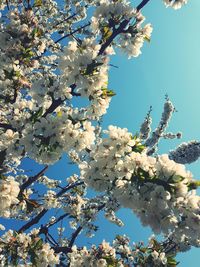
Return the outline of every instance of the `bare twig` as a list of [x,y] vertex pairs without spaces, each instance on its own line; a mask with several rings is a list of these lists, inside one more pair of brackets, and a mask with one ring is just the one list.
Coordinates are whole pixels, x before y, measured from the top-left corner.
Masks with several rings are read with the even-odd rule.
[[70,33],[63,36],[54,42],[57,43],[66,38],[73,35],[74,34],[87,27],[91,24],[90,23],[89,21],[88,23],[84,25],[79,28],[78,28],[75,30],[71,32]]
[[48,166],[45,166],[39,173],[34,176],[30,177],[27,181],[22,184],[20,188],[21,190],[20,189],[21,193],[23,191],[29,186],[33,183],[40,177],[43,175],[48,168]]
[[[22,232],[25,231],[31,227],[39,222],[42,217],[46,214],[48,210],[47,209],[43,209],[42,211],[28,222],[18,230],[18,232]],[[66,192],[69,190],[74,188],[78,186],[83,184],[83,182],[78,182],[80,183],[75,183],[64,188],[59,192],[57,193],[56,197],[60,197],[61,196]]]
[[55,27],[56,27],[64,22],[66,22],[76,16],[78,13],[75,13],[70,16],[66,18],[61,21],[56,23],[54,26]]
[[65,187],[59,192],[57,193],[56,197],[60,197],[62,195],[66,192],[69,191],[69,190],[74,188],[80,185],[83,185],[85,183],[82,181],[80,182],[78,182],[74,184],[69,185]]

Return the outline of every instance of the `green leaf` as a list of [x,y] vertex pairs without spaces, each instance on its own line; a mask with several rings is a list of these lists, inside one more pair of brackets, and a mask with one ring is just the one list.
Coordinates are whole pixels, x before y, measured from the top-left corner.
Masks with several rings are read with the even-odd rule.
[[174,175],[170,178],[169,182],[176,183],[178,183],[184,180],[184,177],[183,177],[179,175]]
[[35,0],[34,3],[34,5],[32,6],[37,7],[41,7],[42,5],[42,0]]
[[111,257],[107,256],[103,257],[103,259],[105,259],[107,263],[107,267],[117,267],[117,265],[118,261],[115,259]]
[[177,261],[172,257],[168,257],[167,260],[167,262],[170,267],[174,267],[177,266]]
[[145,145],[139,144],[141,145],[137,145],[133,147],[133,151],[136,152],[140,153],[145,149]]
[[138,138],[138,134],[136,134],[131,138],[134,140],[136,140]]
[[112,90],[108,90],[107,92],[107,96],[111,97],[116,95],[116,93]]
[[102,90],[102,95],[106,97],[112,97],[116,95],[116,93],[112,90],[107,89],[109,88],[104,88],[100,89]]
[[105,41],[112,35],[112,31],[111,30],[108,26],[104,26],[102,29],[102,37],[103,41]]
[[6,178],[7,177],[2,174],[0,174],[0,180],[5,180]]
[[43,108],[41,107],[31,116],[30,120],[34,123],[38,120],[38,118],[42,116],[43,112]]
[[98,70],[97,68],[102,65],[104,64],[100,62],[95,62],[94,60],[92,63],[87,65],[87,67],[85,71],[83,71],[83,75],[93,75],[98,74],[97,70]]
[[150,43],[151,39],[147,36],[146,37],[145,35],[144,40]]
[[43,244],[43,240],[41,239],[39,239],[36,243],[35,247],[36,249],[40,249],[41,248]]
[[14,75],[19,78],[21,77],[21,75],[20,71],[16,71],[15,70]]
[[141,252],[146,253],[147,249],[148,248],[142,247],[140,249]]
[[34,250],[32,248],[30,251],[29,249],[30,256],[30,260],[33,265],[33,266],[37,266],[37,256]]
[[34,28],[32,32],[33,37],[34,36],[37,35],[38,29],[39,28]]
[[35,37],[35,36],[40,37],[42,34],[42,30],[41,29],[36,27],[37,28],[34,28],[32,32],[32,36]]
[[187,185],[188,187],[189,192],[190,190],[197,189],[200,185],[200,181],[193,181],[187,184],[189,185]]

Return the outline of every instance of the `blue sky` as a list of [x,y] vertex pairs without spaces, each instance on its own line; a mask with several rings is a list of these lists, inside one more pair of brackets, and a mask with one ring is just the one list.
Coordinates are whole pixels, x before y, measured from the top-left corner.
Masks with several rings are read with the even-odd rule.
[[[112,68],[110,72],[110,87],[117,92],[117,96],[113,98],[110,108],[104,119],[104,125],[114,124],[123,127],[127,127],[130,131],[134,132],[138,131],[141,123],[151,105],[153,106],[153,126],[156,126],[160,118],[163,106],[165,94],[167,93],[174,104],[178,112],[175,113],[170,124],[169,130],[173,132],[181,131],[184,137],[180,140],[172,141],[165,140],[160,143],[159,148],[159,153],[165,153],[172,149],[181,142],[183,142],[195,139],[200,141],[200,122],[199,124],[200,107],[199,103],[200,97],[200,0],[189,0],[187,5],[181,9],[176,11],[169,8],[165,8],[161,0],[151,0],[142,12],[154,28],[150,44],[146,43],[142,50],[142,55],[135,59],[128,60],[125,56],[121,55],[113,58],[112,63],[120,67],[117,69]],[[146,239],[150,231],[146,228],[143,228],[129,211],[120,212],[127,221],[126,231],[131,237],[137,240]],[[179,267],[199,267],[198,258],[198,249],[192,249],[192,250],[177,257],[181,262]],[[200,173],[200,161],[188,166],[197,179]],[[141,1],[131,1],[135,5]]]
[[[200,125],[199,121],[200,107],[199,103],[200,97],[200,0],[189,0],[188,4],[180,10],[176,11],[170,9],[166,9],[161,0],[151,0],[147,6],[143,9],[143,13],[154,28],[150,44],[146,43],[142,50],[142,54],[138,58],[129,60],[124,56],[120,54],[112,58],[112,64],[116,65],[120,68],[111,68],[110,73],[109,88],[114,90],[117,94],[112,100],[109,110],[103,121],[104,128],[111,124],[127,128],[133,133],[137,132],[150,106],[153,105],[153,127],[156,127],[161,115],[164,102],[165,94],[167,93],[178,111],[173,117],[169,129],[173,132],[183,131],[183,136],[182,140],[174,141],[169,141],[165,140],[160,143],[159,148],[160,153],[165,153],[172,149],[181,142],[195,139],[200,140]],[[126,234],[136,241],[142,240],[146,241],[151,233],[150,229],[142,227],[138,219],[128,210],[120,210],[119,217],[123,219],[126,225],[122,229],[116,226],[108,223],[101,217],[99,222],[100,228],[95,237],[91,239],[85,239],[82,235],[78,240],[80,244],[84,244],[89,245],[94,242],[100,242],[104,239],[111,241],[116,234]],[[65,179],[77,169],[67,163],[65,156],[60,162],[49,168],[47,175],[54,178]],[[199,267],[198,260],[198,249],[193,249],[189,252],[182,254],[178,257],[181,262],[179,267]],[[198,178],[200,173],[200,164],[197,162],[187,167],[193,172],[195,177]],[[24,166],[28,169],[32,169],[35,167],[27,161]],[[136,6],[140,1],[131,1]]]

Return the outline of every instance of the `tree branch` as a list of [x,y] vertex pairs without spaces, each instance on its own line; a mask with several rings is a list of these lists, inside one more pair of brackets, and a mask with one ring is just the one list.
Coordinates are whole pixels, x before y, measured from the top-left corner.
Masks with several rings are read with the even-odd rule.
[[60,221],[62,220],[70,214],[66,213],[64,214],[59,217],[54,221],[51,223],[45,224],[47,225],[42,225],[40,229],[39,234],[46,234],[48,232],[48,228],[49,228],[56,224]]
[[[83,226],[79,226],[76,230],[72,235],[72,237],[69,244],[69,248],[71,248],[73,245],[77,237],[80,233],[83,228]],[[98,207],[97,211],[99,212],[100,211],[105,207],[105,203],[103,204],[102,205]]]
[[[121,33],[124,28],[128,25],[129,21],[130,20],[124,20],[120,25],[113,33],[110,37],[102,46],[100,50],[98,55],[101,55],[105,50],[111,43],[117,35]],[[39,214],[26,224],[20,228],[18,232],[22,232],[28,229],[35,224],[37,224],[42,217],[46,214],[48,210],[44,209],[39,213]],[[60,99],[58,99],[53,101],[51,105],[46,111],[43,115],[44,118],[47,114],[54,112],[53,111],[64,102]],[[59,192],[58,192],[56,196],[59,197],[69,190],[75,187],[83,184],[85,182],[81,182],[68,186],[64,188]],[[72,238],[70,242],[70,246],[72,246],[76,238],[81,231],[83,227],[79,226],[76,231],[72,236]],[[22,188],[26,188],[28,186],[38,178],[38,176],[34,176],[30,181],[28,180],[22,187]],[[137,7],[138,11],[142,9],[150,0],[143,0]],[[55,42],[58,42],[72,34],[76,32],[84,27],[86,27],[86,25],[85,25],[80,28],[76,30],[68,35],[64,36]],[[64,250],[69,252],[69,248],[61,248],[58,247],[54,249],[56,249],[60,251],[60,252]],[[75,86],[76,88],[76,85],[72,85]]]
[[4,172],[5,170],[3,166],[3,163],[6,157],[6,150],[2,150],[1,152],[0,150],[0,174]]
[[72,249],[68,247],[53,247],[53,249],[55,253],[59,253],[62,252],[68,254],[66,253],[72,252]]
[[10,1],[6,0],[7,9],[10,10],[9,3],[9,2]]
[[107,40],[101,47],[98,54],[99,55],[103,54],[103,53],[106,49],[112,42],[117,35],[119,35],[128,24],[129,22],[129,20],[124,20],[119,26],[116,30],[114,30],[112,34]]
[[53,100],[52,104],[50,106],[43,115],[42,117],[46,117],[49,113],[51,113],[65,101],[60,98],[59,99]]
[[[62,104],[63,104],[66,99],[62,100],[61,98],[57,99],[53,99],[53,101],[49,108],[48,108],[42,116],[42,117],[46,117],[49,114],[53,112],[54,112],[54,110]],[[73,96],[80,96],[80,94],[74,92],[74,91],[76,87],[75,83],[74,85],[73,83],[70,87],[72,91],[71,92]]]
[[80,233],[83,228],[82,226],[79,226],[76,230],[72,235],[72,237],[69,244],[69,248],[71,248],[73,245],[77,237]]
[[47,212],[48,211],[47,209],[43,209],[39,214],[23,226],[18,230],[18,233],[26,231],[28,229],[35,224],[37,224],[40,220]]
[[71,185],[69,185],[64,188],[59,192],[57,193],[56,197],[59,197],[69,190],[74,188],[80,185],[83,185],[85,183],[82,181]]
[[77,13],[75,13],[70,16],[66,18],[61,21],[56,23],[54,26],[55,27],[56,27],[64,22],[66,22],[71,19],[77,15],[79,14]]
[[6,130],[10,129],[14,131],[16,131],[16,130],[11,124],[1,123],[0,124],[0,128],[6,129]]
[[[83,228],[83,226],[79,226],[76,230],[72,235],[69,245],[66,247],[53,247],[53,248],[56,254],[57,253],[62,252],[68,254],[66,253],[72,252],[72,249],[71,249],[76,239],[80,233]],[[105,207],[105,203],[103,204],[100,206],[99,206],[97,210],[99,211],[101,210]],[[68,266],[70,266],[69,264]]]
[[39,177],[43,175],[48,168],[48,166],[45,166],[39,173],[34,176],[29,178],[28,180],[21,185],[20,190],[21,192],[25,190],[28,186],[35,182]]
[[66,38],[76,33],[77,32],[78,32],[83,29],[90,25],[90,22],[89,22],[85,25],[84,25],[81,27],[73,31],[68,34],[67,34],[64,36],[63,36],[54,42],[57,43]]
[[[131,20],[126,20],[122,21],[118,28],[114,30],[112,34],[102,46],[100,50],[99,51],[98,55],[101,55],[112,42],[115,38],[116,36],[123,32],[123,31],[126,27],[130,21]],[[135,8],[139,11],[151,0],[144,0]]]
[[143,0],[137,7],[136,9],[139,11],[140,10],[151,0]]

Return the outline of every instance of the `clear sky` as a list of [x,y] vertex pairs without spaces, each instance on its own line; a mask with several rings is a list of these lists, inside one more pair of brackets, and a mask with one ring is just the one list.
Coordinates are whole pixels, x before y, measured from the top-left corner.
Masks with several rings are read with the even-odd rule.
[[[112,100],[109,110],[103,121],[104,128],[111,124],[127,128],[134,133],[138,131],[141,124],[150,106],[153,105],[153,126],[156,127],[161,115],[164,102],[165,93],[167,93],[178,111],[174,115],[170,125],[169,130],[174,132],[183,131],[183,136],[182,140],[174,141],[169,141],[165,140],[160,143],[159,150],[160,153],[165,153],[172,149],[181,142],[195,139],[200,140],[200,107],[199,103],[200,99],[200,0],[188,0],[188,4],[180,10],[176,11],[170,9],[166,9],[161,0],[151,0],[147,6],[143,9],[143,13],[154,28],[150,44],[146,43],[142,50],[142,54],[139,58],[128,60],[124,55],[119,55],[112,58],[112,64],[116,65],[120,68],[111,68],[110,73],[110,77],[109,88],[114,90],[117,94]],[[100,218],[99,224],[100,228],[95,237],[91,239],[86,239],[82,236],[78,240],[80,244],[89,245],[94,242],[100,242],[104,239],[112,241],[116,234],[126,234],[136,241],[142,240],[146,241],[151,233],[150,229],[142,227],[138,219],[128,210],[120,210],[119,217],[123,219],[126,227],[120,228],[112,224],[107,223],[104,218]],[[49,168],[47,175],[53,178],[64,179],[74,172],[75,168],[67,163],[65,156],[60,162]],[[178,257],[181,262],[179,267],[199,267],[198,256],[199,250],[193,249],[189,252],[182,254]],[[188,167],[197,179],[200,175],[200,161]],[[23,165],[28,169],[34,169],[33,163],[27,162]],[[133,5],[137,5],[140,1],[132,0]],[[38,171],[42,168],[38,166]],[[15,224],[17,228],[19,224]]]

